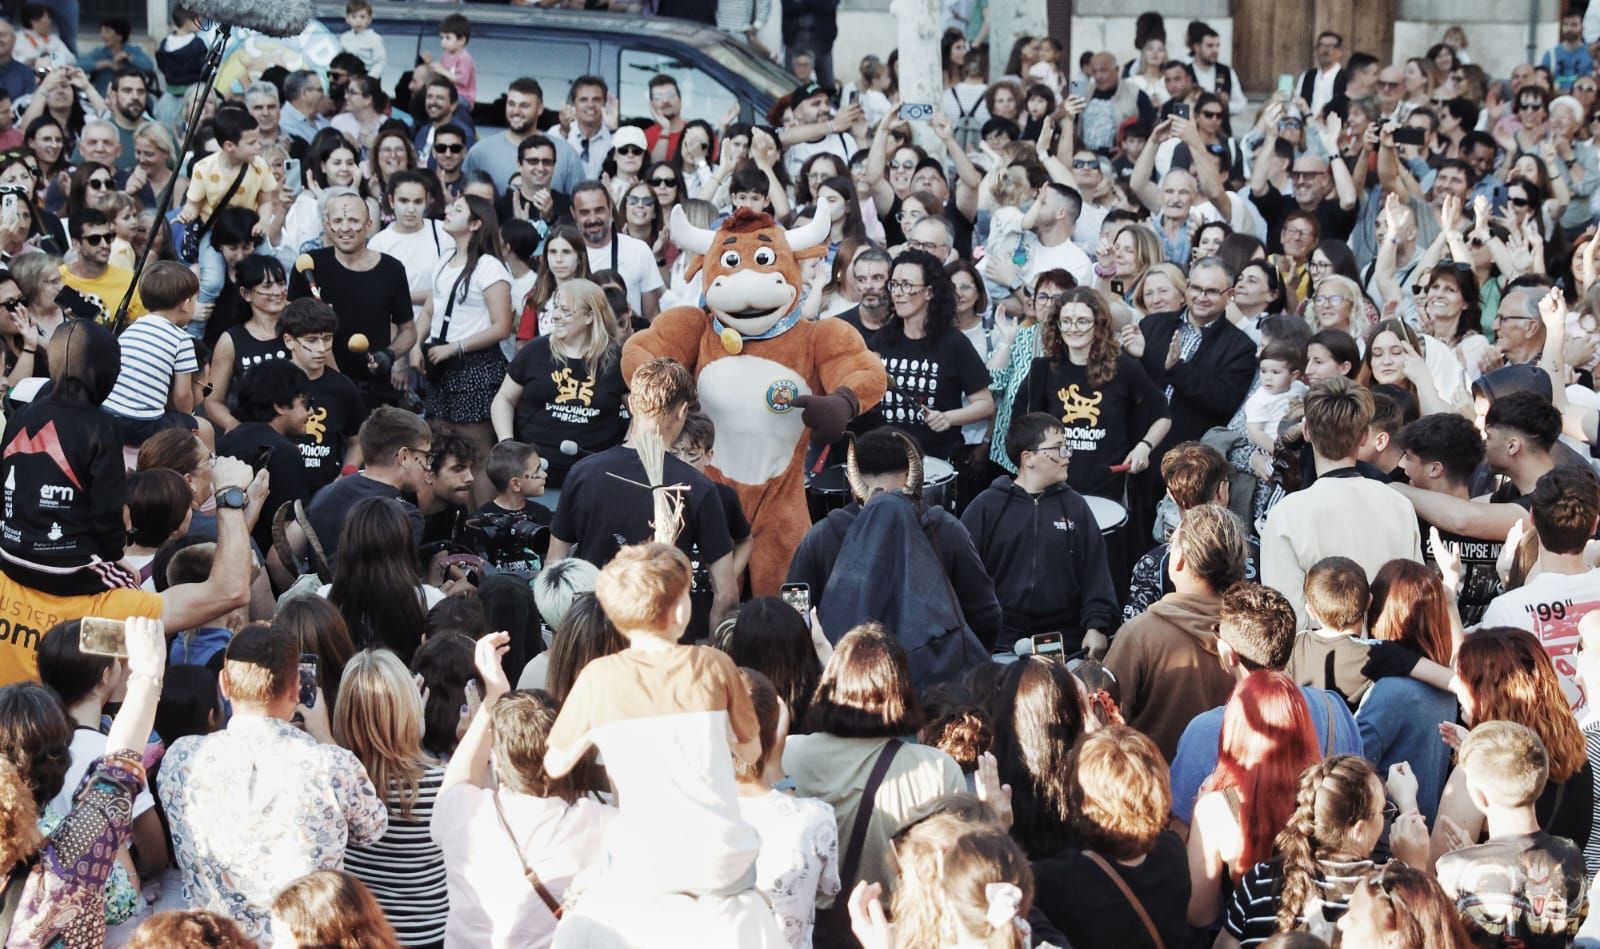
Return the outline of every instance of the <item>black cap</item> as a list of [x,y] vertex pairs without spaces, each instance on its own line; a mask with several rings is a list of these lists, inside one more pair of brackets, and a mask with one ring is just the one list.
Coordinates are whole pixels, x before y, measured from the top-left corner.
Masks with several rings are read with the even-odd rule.
[[791,106],[796,105],[819,94],[826,94],[827,90],[816,81],[799,84],[791,93],[789,99]]

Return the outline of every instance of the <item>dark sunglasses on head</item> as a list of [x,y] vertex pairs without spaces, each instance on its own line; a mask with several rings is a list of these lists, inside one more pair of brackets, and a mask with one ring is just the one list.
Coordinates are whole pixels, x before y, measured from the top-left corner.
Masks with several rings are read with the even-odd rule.
[[79,241],[84,244],[90,246],[99,246],[110,243],[113,239],[112,233],[98,233],[96,234],[84,234],[80,236]]
[[433,150],[437,153],[455,154],[463,152],[466,147],[462,144],[457,143],[455,144],[437,143],[433,146]]

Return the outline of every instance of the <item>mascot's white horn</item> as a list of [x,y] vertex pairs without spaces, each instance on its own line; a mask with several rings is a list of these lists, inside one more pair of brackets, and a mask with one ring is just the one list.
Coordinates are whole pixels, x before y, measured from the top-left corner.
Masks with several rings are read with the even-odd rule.
[[[830,235],[832,222],[831,217],[832,198],[818,201],[813,218],[806,224],[798,228],[786,229],[785,235],[791,251],[801,251],[818,245],[826,241]],[[678,211],[678,206],[674,205],[674,212]]]
[[709,250],[715,231],[699,227],[691,223],[683,211],[681,205],[675,205],[672,212],[670,224],[670,231],[673,242],[683,251],[693,254],[704,254]]

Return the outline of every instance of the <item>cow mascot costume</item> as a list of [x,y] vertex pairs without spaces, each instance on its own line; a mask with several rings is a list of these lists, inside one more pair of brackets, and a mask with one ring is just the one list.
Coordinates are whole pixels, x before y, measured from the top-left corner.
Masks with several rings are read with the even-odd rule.
[[621,361],[625,380],[651,358],[668,357],[685,364],[696,376],[700,406],[717,427],[717,448],[711,476],[733,487],[751,524],[755,546],[749,569],[755,596],[777,595],[793,554],[810,526],[804,472],[808,435],[825,444],[840,439],[849,421],[881,400],[887,383],[884,366],[851,325],[835,319],[808,321],[801,317],[802,261],[825,256],[831,220],[826,207],[819,207],[810,224],[785,231],[766,214],[739,208],[716,232],[691,225],[678,207],[672,212],[672,238],[684,252],[702,255],[685,276],[703,275],[704,308],[676,307],[659,314],[650,327],[627,340]]

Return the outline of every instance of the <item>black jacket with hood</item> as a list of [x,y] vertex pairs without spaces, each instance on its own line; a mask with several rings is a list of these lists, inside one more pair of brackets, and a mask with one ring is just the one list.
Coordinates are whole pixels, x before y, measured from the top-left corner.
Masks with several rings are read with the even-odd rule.
[[1101,532],[1084,498],[1065,483],[1053,485],[1035,497],[1004,475],[971,501],[962,518],[995,588],[1004,616],[1000,645],[1007,645],[1024,636],[1061,630],[1067,652],[1078,649],[1086,629],[1097,629],[1109,635],[1117,626],[1118,607]]
[[59,356],[49,389],[8,417],[0,443],[0,484],[3,488],[3,520],[0,524],[0,568],[17,583],[64,597],[105,591],[106,579],[94,570],[76,570],[96,561],[116,562],[124,555],[125,466],[122,440],[112,419],[99,407],[120,374],[120,347],[110,331],[94,322],[73,319],[57,329],[57,337],[66,337],[52,349]]

